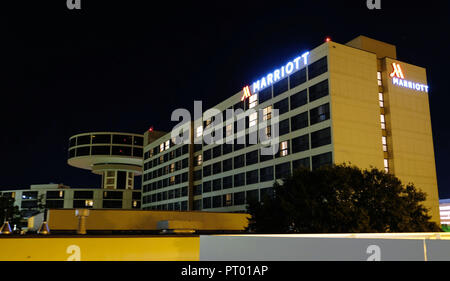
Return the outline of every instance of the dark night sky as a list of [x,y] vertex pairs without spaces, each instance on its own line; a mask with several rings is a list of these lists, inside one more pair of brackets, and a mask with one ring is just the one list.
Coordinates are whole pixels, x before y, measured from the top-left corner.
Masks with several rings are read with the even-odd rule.
[[205,108],[212,106],[241,90],[243,86],[299,54],[321,44],[326,36],[339,43],[344,43],[361,34],[396,45],[399,60],[427,68],[431,114],[440,198],[450,197],[450,178],[449,167],[450,151],[450,132],[448,128],[448,73],[446,65],[448,61],[450,17],[449,1],[429,2],[399,1],[394,5],[391,1],[381,0],[382,10],[367,10],[366,0],[349,1],[243,2],[230,3],[223,1],[200,2],[196,1],[170,2],[163,6],[143,6],[142,1],[117,1],[81,0],[83,8],[79,11],[66,9],[66,0],[50,1],[32,1],[33,5],[22,2],[14,6],[3,6],[0,13],[1,55],[1,86],[0,135],[1,153],[0,188],[23,188],[32,184],[53,182],[66,184],[76,187],[91,187],[100,185],[100,178],[85,171],[66,165],[68,138],[74,134],[90,131],[120,131],[142,133],[151,126],[158,130],[170,130],[176,123],[170,121],[171,111],[181,107],[192,109],[194,100],[202,100]]

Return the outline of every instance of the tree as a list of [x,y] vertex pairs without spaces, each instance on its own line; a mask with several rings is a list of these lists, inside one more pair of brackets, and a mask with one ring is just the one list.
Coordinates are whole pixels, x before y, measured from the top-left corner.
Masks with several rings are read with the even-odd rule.
[[252,217],[249,222],[248,230],[260,233],[345,233],[441,231],[438,225],[430,221],[431,217],[422,203],[426,198],[426,194],[416,189],[413,183],[403,185],[399,179],[378,169],[362,170],[355,166],[342,164],[340,165],[325,166],[311,171],[303,167],[294,171],[293,175],[284,178],[282,184],[275,183],[273,189],[273,196],[266,196],[259,202],[253,201],[249,202],[248,210]]
[[1,195],[0,196],[0,222],[2,225],[5,220],[9,221],[9,222],[11,226],[16,225],[20,228],[20,223],[22,219],[22,216],[20,211],[19,210],[18,206],[14,206],[14,198],[9,197],[3,194]]

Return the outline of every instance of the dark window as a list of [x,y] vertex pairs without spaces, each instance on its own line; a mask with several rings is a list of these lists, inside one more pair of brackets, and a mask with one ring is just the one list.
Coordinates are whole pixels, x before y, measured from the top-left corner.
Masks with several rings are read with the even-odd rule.
[[321,146],[326,145],[331,143],[331,131],[329,126],[328,128],[327,128],[317,131],[311,133],[311,148],[315,148]]
[[279,115],[283,114],[284,113],[289,111],[289,103],[288,98],[286,98],[274,104],[274,109],[278,109],[279,111]]
[[329,105],[328,103],[317,107],[310,110],[310,121],[311,125],[321,122],[330,118]]
[[217,146],[212,149],[213,151],[213,157],[215,158],[221,156],[222,152],[221,150],[222,146],[220,145]]
[[246,194],[246,200],[247,202],[258,201],[259,199],[259,191],[258,189],[254,189],[254,190],[247,191]]
[[203,182],[203,193],[211,192],[212,189],[211,188],[212,182],[210,181],[207,181]]
[[247,185],[251,184],[258,183],[258,170],[254,170],[252,171],[246,172],[246,183]]
[[272,88],[273,87],[269,86],[258,93],[258,100],[259,104],[260,104],[272,98]]
[[223,148],[223,153],[224,155],[228,153],[231,153],[233,150],[233,144],[224,143],[222,146]]
[[132,199],[135,200],[140,200],[141,198],[141,192],[132,192]]
[[308,112],[306,111],[295,116],[291,117],[291,131],[293,131],[304,128],[308,126]]
[[46,208],[63,208],[64,206],[64,200],[46,200]]
[[127,181],[127,172],[125,171],[117,171],[117,184],[116,188],[119,189],[126,189]]
[[182,146],[182,153],[183,155],[189,152],[189,146],[190,145],[186,144]]
[[327,152],[327,153],[320,154],[318,155],[312,156],[312,169],[316,169],[324,165],[331,165],[332,163],[332,157],[331,152]]
[[143,149],[141,148],[134,147],[133,150],[133,156],[140,157],[144,156],[143,155]]
[[76,156],[84,156],[89,155],[90,151],[90,147],[88,146],[84,147],[80,147],[76,148]]
[[232,165],[233,159],[231,158],[229,159],[227,159],[223,161],[223,172],[225,172],[233,169]]
[[175,152],[175,157],[178,157],[182,155],[181,151],[181,147],[180,147],[176,149]]
[[306,82],[306,68],[304,68],[294,73],[289,76],[290,83],[290,87],[291,89],[305,82]]
[[293,168],[294,170],[299,168],[301,167],[308,168],[309,170],[310,166],[310,159],[311,158],[307,157],[305,158],[304,158],[296,160],[293,161]]
[[287,118],[289,119],[285,119],[279,122],[279,136],[285,135],[286,134],[290,132],[289,121],[291,119]]
[[206,197],[208,198],[203,198],[203,204],[202,208],[204,209],[208,209],[211,208],[211,197]]
[[309,135],[307,134],[292,139],[292,153],[295,153],[307,150],[309,149]]
[[212,190],[214,191],[221,190],[222,188],[222,179],[218,178],[220,179],[216,179],[212,181]]
[[103,200],[103,208],[122,208],[122,200]]
[[290,96],[290,109],[292,110],[301,106],[307,104],[307,91],[306,89]]
[[181,196],[188,196],[188,188],[189,187],[185,186],[181,188]]
[[176,188],[178,189],[174,189],[174,196],[175,198],[179,198],[181,195],[181,188]]
[[274,97],[279,95],[280,94],[288,90],[288,77],[285,78],[273,84],[273,95]]
[[202,179],[202,171],[201,169],[199,170],[194,171],[194,181],[197,181]]
[[239,101],[241,102],[236,103],[233,107],[234,110],[239,109],[239,108],[243,110],[245,110],[245,105],[244,101]]
[[197,152],[202,150],[202,144],[194,144],[194,152]]
[[70,149],[69,152],[69,158],[75,157],[75,153],[76,149]]
[[112,146],[112,155],[120,155],[131,156],[132,154],[132,152],[131,147],[119,146]]
[[282,178],[286,176],[290,175],[291,171],[290,166],[291,163],[290,162],[286,162],[286,163],[279,164],[275,166],[275,175],[277,179]]
[[223,196],[219,195],[217,196],[213,196],[212,202],[213,208],[217,208],[222,207],[222,199],[221,197]]
[[97,135],[92,135],[92,143],[95,144],[110,144],[111,142],[111,135],[107,134],[101,134]]
[[104,191],[103,194],[103,198],[106,199],[122,199],[123,193],[122,191]]
[[21,208],[37,208],[37,200],[31,200],[27,201],[22,201],[21,204]]
[[182,174],[182,180],[180,181],[185,182],[188,180],[188,173],[186,172]]
[[328,95],[329,94],[328,87],[328,80],[324,80],[324,81],[310,87],[309,90],[309,102],[311,102],[320,98]]
[[113,135],[113,144],[132,144],[132,136],[124,135]]
[[223,163],[220,162],[216,162],[218,163],[214,163],[213,166],[213,174],[217,174],[222,172],[222,168],[221,164]]
[[202,193],[202,184],[197,184],[199,185],[195,185],[193,188],[194,197],[196,195],[201,195]]
[[211,149],[210,149],[203,151],[203,161],[206,161],[211,159]]
[[134,145],[143,146],[143,137],[134,136],[133,139],[133,143]]
[[234,157],[234,169],[236,169],[244,166],[245,164],[245,160],[244,155],[241,155]]
[[93,191],[74,191],[74,198],[77,199],[93,199]]
[[258,163],[258,150],[257,150],[250,152],[246,153],[246,164],[247,166],[250,165]]
[[232,182],[232,176],[227,176],[222,179],[222,188],[224,189],[231,188],[233,183]]
[[203,169],[203,176],[206,177],[211,175],[211,166],[213,165],[206,165],[208,166],[204,166]]
[[245,192],[236,192],[238,193],[234,193],[233,198],[234,196],[234,205],[241,205],[245,204]]
[[265,197],[272,197],[272,199],[274,194],[273,192],[273,188],[271,187],[266,188],[260,189],[260,196],[261,200],[264,200]]
[[196,200],[194,200],[193,205],[193,210],[201,210],[202,208],[202,200],[200,199]]
[[245,173],[242,173],[234,175],[234,187],[236,187],[240,186],[245,185]]
[[311,79],[318,76],[323,73],[327,72],[327,57],[324,57],[315,62],[310,64],[308,67],[308,73],[309,79]]
[[91,144],[90,143],[90,135],[85,135],[77,137],[77,145]]
[[64,191],[60,190],[62,191],[47,191],[46,194],[46,198],[49,199],[63,199],[64,197]]
[[260,170],[260,182],[269,181],[273,180],[273,168],[272,166],[268,166],[270,167],[262,168]]

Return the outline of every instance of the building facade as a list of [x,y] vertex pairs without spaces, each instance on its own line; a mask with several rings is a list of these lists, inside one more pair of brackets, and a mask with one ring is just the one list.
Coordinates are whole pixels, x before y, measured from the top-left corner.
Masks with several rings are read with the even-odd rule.
[[[361,168],[375,167],[396,175],[405,183],[412,182],[427,194],[426,207],[430,209],[433,220],[439,222],[439,207],[426,74],[424,68],[397,60],[396,46],[361,36],[345,44],[328,41],[290,61],[214,107],[220,112],[223,122],[215,122],[217,115],[212,117],[207,116],[189,123],[190,128],[188,136],[184,135],[191,143],[178,144],[170,133],[156,135],[152,130],[144,134],[144,158],[142,192],[142,205],[144,209],[221,211],[234,212],[245,212],[247,199],[260,199],[266,194],[271,194],[273,183],[302,165],[313,169],[327,164],[349,162]],[[278,130],[277,149],[273,155],[263,155],[264,144],[249,142],[255,129],[270,136]],[[240,129],[236,120],[227,123],[226,109],[242,109],[245,126]],[[221,131],[222,144],[205,142],[203,136],[208,129]]]

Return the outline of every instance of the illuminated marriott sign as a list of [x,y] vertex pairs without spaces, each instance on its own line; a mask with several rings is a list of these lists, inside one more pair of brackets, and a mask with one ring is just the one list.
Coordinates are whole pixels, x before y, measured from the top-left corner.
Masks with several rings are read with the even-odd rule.
[[391,74],[390,73],[390,77],[392,77],[392,84],[415,90],[420,91],[428,92],[428,86],[423,84],[410,81],[404,79],[404,75],[402,70],[399,64],[397,63],[392,63],[393,70]]
[[267,87],[289,75],[295,71],[299,70],[301,66],[307,65],[309,52],[307,52],[289,62],[285,65],[277,69],[258,80],[253,82],[251,92],[254,93],[259,91]]

